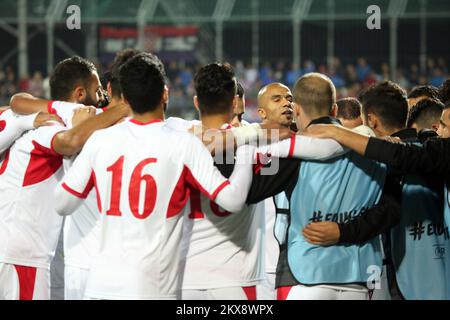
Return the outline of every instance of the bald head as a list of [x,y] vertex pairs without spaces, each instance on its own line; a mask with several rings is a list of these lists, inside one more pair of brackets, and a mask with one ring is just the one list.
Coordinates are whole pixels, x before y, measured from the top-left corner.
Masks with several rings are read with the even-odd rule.
[[336,90],[334,85],[328,77],[319,73],[309,73],[299,79],[295,85],[294,94],[294,100],[303,110],[306,114],[312,118],[316,118],[324,116],[329,116],[332,111],[333,107],[336,103]]
[[292,124],[293,118],[293,108],[292,103],[293,97],[289,88],[281,83],[271,83],[261,89],[258,95],[258,112],[263,122],[271,121],[277,123],[282,126],[288,127]]

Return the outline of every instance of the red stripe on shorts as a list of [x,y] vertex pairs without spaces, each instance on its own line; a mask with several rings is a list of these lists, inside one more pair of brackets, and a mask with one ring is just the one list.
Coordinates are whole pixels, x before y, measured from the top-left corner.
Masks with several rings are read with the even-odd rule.
[[32,300],[34,291],[36,277],[36,273],[37,269],[34,267],[30,267],[14,265],[15,268],[17,272],[19,280],[20,294],[20,300]]
[[248,300],[256,300],[256,286],[253,286],[249,287],[242,287],[246,295]]
[[287,300],[287,298],[292,288],[292,286],[286,286],[282,287],[279,287],[277,290],[277,300]]

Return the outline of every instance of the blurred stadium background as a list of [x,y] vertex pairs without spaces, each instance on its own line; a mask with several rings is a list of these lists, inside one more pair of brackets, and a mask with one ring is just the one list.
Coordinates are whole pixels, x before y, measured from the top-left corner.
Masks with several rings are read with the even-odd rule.
[[[95,62],[101,73],[107,70],[116,52],[128,47],[134,47],[156,53],[165,62],[171,89],[170,113],[188,118],[196,117],[192,102],[192,77],[199,65],[215,61],[227,61],[233,64],[240,81],[245,85],[248,106],[247,120],[256,120],[255,99],[260,87],[270,82],[279,81],[291,86],[300,75],[312,71],[319,71],[330,76],[338,89],[340,97],[355,96],[362,88],[382,79],[395,80],[407,89],[419,84],[432,84],[438,86],[449,76],[450,46],[448,39],[450,23],[450,0],[124,0],[0,0],[0,104],[7,104],[11,95],[18,91],[27,91],[37,96],[47,97],[48,93],[48,75],[57,61],[73,55],[80,55]],[[366,9],[371,5],[378,5],[381,10],[381,30],[369,30],[365,24],[369,16]],[[81,11],[81,30],[69,30],[65,24],[70,15],[66,10],[71,5],[78,5]]]

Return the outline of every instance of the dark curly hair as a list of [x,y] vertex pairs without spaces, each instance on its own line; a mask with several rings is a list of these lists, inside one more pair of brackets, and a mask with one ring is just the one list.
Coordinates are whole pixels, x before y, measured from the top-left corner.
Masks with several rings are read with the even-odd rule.
[[372,113],[379,116],[384,126],[388,128],[404,128],[406,125],[408,114],[408,103],[406,93],[398,84],[390,81],[384,81],[370,87],[361,94],[359,99],[362,104],[362,111],[367,119],[368,114]]
[[412,89],[408,95],[408,99],[413,99],[421,97],[426,97],[434,99],[439,99],[439,91],[436,87],[429,85],[425,85],[423,86],[417,86]]
[[165,70],[163,65],[159,58],[152,54],[148,53],[142,53],[133,57],[120,68],[119,77],[120,85],[124,96],[134,112],[140,114],[153,111],[158,107],[161,101],[166,83],[166,79]]
[[50,83],[51,99],[54,100],[64,101],[68,99],[72,92],[77,86],[81,86],[85,88],[88,88],[91,82],[92,74],[97,71],[95,65],[91,62],[78,56],[73,56],[73,57],[63,60],[57,64],[52,73],[50,79]]
[[232,106],[233,100],[237,93],[237,83],[233,69],[230,64],[226,63],[224,64],[215,63],[204,66],[200,69],[195,76],[194,80],[194,84],[198,100],[201,113],[206,114],[219,114],[229,110]]
[[426,128],[430,129],[432,124],[439,121],[441,115],[444,108],[444,104],[437,100],[428,98],[421,101],[411,108],[409,114],[407,123],[407,127],[410,128],[415,123],[422,128]]

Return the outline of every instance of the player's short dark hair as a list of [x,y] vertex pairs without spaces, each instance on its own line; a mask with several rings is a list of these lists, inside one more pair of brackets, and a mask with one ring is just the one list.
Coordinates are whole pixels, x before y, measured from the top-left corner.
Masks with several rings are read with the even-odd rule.
[[336,90],[331,80],[325,75],[317,73],[312,73],[302,76],[296,83],[294,89],[294,101],[300,105],[309,115],[328,115],[331,111],[333,106],[336,102]]
[[241,83],[239,82],[237,82],[237,97],[238,95],[241,100],[245,94],[245,91]]
[[429,85],[425,85],[421,86],[417,86],[412,89],[408,95],[408,99],[413,99],[421,97],[426,97],[434,99],[439,99],[439,92],[437,88],[433,86]]
[[122,90],[121,90],[119,78],[120,74],[120,67],[132,58],[142,52],[142,51],[135,49],[129,48],[118,52],[111,66],[111,73],[109,81],[111,88],[112,96],[116,98],[120,98],[122,94]]
[[220,114],[230,109],[232,105],[233,100],[237,93],[237,83],[233,69],[230,64],[226,63],[225,64],[213,63],[201,68],[194,77],[194,84],[198,100],[201,113],[206,114]]
[[61,61],[57,64],[52,73],[50,79],[50,87],[51,99],[54,100],[64,101],[69,99],[70,95],[77,86],[82,86],[86,88],[90,86],[92,78],[92,74],[97,71],[95,65],[91,62],[78,56],[75,56]]
[[442,112],[444,108],[444,104],[437,100],[428,98],[421,101],[414,106],[410,109],[408,119],[407,125],[410,129],[415,122],[420,128],[426,128],[430,129],[432,123],[438,122],[441,116]]
[[385,127],[390,128],[403,128],[405,127],[408,115],[408,103],[406,93],[399,85],[390,81],[383,81],[370,87],[362,93],[359,99],[362,104],[362,111],[366,118],[370,112],[379,117]]
[[439,95],[440,101],[444,103],[449,102],[450,102],[450,79],[447,79],[442,85],[439,89]]
[[361,103],[355,98],[346,98],[337,101],[338,109],[338,118],[342,118],[346,120],[353,120],[361,116]]
[[130,105],[133,111],[139,114],[153,111],[160,105],[166,83],[166,79],[165,70],[163,65],[159,58],[152,54],[148,53],[142,53],[135,56],[128,61],[120,68],[119,77],[120,85],[124,96]]

